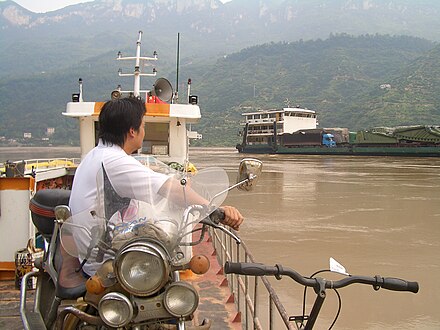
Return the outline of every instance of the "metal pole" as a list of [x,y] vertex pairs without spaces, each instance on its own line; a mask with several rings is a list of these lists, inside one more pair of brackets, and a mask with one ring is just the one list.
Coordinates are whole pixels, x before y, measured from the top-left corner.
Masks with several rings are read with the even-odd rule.
[[176,66],[177,64],[176,73],[176,90],[175,95],[176,103],[178,99],[179,81],[179,75],[180,57],[180,33],[178,33],[177,48],[177,61]]
[[[239,313],[241,313],[241,303],[240,299],[241,299],[240,289],[238,283],[239,276],[238,273],[235,277],[235,278],[237,282],[237,300],[236,298],[237,304],[237,308]],[[240,251],[238,243],[237,242],[236,249],[237,247],[236,255],[237,253],[236,260],[238,262],[240,262]]]
[[141,45],[142,31],[139,31],[139,36],[137,41],[136,54],[135,64],[134,77],[134,86],[133,90],[134,96],[139,97],[140,95],[140,57]]

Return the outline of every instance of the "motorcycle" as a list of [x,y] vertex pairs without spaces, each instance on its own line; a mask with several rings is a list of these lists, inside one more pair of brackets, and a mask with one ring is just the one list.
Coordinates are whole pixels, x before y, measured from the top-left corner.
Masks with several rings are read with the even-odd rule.
[[[222,168],[210,168],[199,171],[194,175],[173,170],[158,161],[156,170],[165,172],[175,184],[180,185],[181,195],[176,197],[171,191],[161,192],[160,196],[152,193],[149,200],[119,196],[108,177],[104,165],[97,176],[98,199],[92,207],[77,214],[71,214],[68,205],[70,190],[40,190],[31,198],[30,206],[32,221],[44,239],[45,251],[43,258],[34,262],[38,270],[27,274],[23,277],[21,289],[20,312],[25,329],[201,329],[210,329],[211,321],[205,320],[199,325],[187,325],[199,305],[199,296],[193,285],[180,279],[180,272],[190,270],[197,274],[204,274],[209,268],[209,259],[203,255],[192,255],[192,247],[202,242],[209,227],[225,232],[239,243],[240,239],[230,230],[219,223],[225,216],[220,207],[228,191],[236,187],[242,190],[250,190],[261,174],[262,163],[258,160],[247,158],[240,163],[236,184],[229,186],[228,176]],[[32,277],[37,277],[37,282],[32,309],[27,308],[26,303],[29,293],[25,283]],[[203,205],[189,205],[186,201],[188,194],[197,193],[208,202]],[[131,196],[139,196],[141,192],[132,192]]]

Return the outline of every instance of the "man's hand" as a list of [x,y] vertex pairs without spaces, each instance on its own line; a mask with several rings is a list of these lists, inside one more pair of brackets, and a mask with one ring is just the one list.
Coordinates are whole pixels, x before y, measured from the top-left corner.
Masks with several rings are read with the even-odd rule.
[[235,207],[229,206],[222,206],[221,208],[224,210],[225,214],[225,219],[220,222],[228,226],[229,226],[235,230],[239,230],[239,226],[241,225],[244,220],[244,218],[241,214]]

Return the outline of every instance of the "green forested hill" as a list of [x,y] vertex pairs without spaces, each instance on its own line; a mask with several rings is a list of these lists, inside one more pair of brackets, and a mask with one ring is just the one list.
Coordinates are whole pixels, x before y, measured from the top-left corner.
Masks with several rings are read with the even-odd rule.
[[[285,106],[287,100],[292,105],[298,104],[304,107],[317,110],[321,127],[347,127],[354,130],[373,126],[440,123],[440,118],[438,72],[439,48],[424,40],[410,37],[372,36],[353,37],[346,35],[337,35],[325,40],[267,44],[246,49],[220,60],[197,79],[200,92],[203,101],[204,119],[199,129],[204,135],[204,143],[227,143],[231,145],[238,140],[236,136],[242,113],[252,109],[280,107]],[[390,84],[390,89],[380,89],[382,84]],[[209,99],[204,99],[203,95],[209,95]]]
[[419,58],[413,61],[407,66],[396,76],[390,80],[391,89],[382,91],[373,90],[365,95],[364,100],[365,104],[364,108],[358,107],[362,114],[355,122],[356,126],[376,125],[415,124],[431,124],[440,125],[440,47],[439,45]]
[[[182,58],[180,74],[182,84],[189,77],[193,79],[192,92],[199,96],[199,102],[202,112],[202,122],[195,127],[204,137],[200,144],[234,146],[238,141],[237,133],[242,113],[252,109],[283,107],[287,102],[316,110],[322,127],[347,127],[353,130],[372,126],[418,124],[440,124],[440,89],[439,79],[440,47],[427,40],[403,36],[398,37],[375,35],[355,37],[347,35],[334,35],[327,39],[286,43],[273,43],[247,48],[219,59],[212,65],[202,65],[187,58]],[[115,53],[106,53],[99,57],[89,58],[62,71],[43,72],[24,78],[3,79],[0,83],[0,136],[20,138],[24,132],[30,132],[36,137],[42,137],[47,126],[57,128],[52,143],[78,143],[77,121],[60,115],[73,92],[77,90],[78,77],[84,78],[85,100],[107,100],[110,92],[120,82],[116,73],[119,64],[114,62]],[[160,61],[158,65],[160,76],[174,66],[171,60]],[[173,72],[165,76],[174,84]],[[181,99],[185,97],[185,88],[180,86]],[[389,84],[390,88],[380,89],[382,84]],[[128,88],[126,79],[122,85]]]

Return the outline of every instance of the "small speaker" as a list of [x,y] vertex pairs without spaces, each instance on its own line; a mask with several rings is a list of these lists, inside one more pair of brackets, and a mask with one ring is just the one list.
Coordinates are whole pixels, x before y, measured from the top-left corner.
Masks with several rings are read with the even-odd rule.
[[121,92],[118,90],[113,90],[111,94],[111,98],[112,100],[119,99],[121,96]]
[[190,95],[189,98],[189,103],[193,105],[197,105],[198,103],[198,96],[194,95]]

